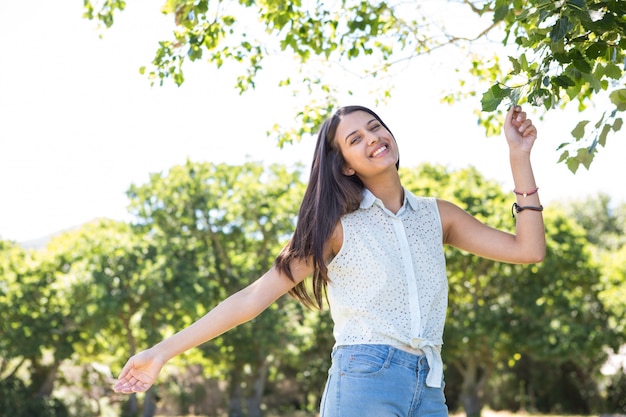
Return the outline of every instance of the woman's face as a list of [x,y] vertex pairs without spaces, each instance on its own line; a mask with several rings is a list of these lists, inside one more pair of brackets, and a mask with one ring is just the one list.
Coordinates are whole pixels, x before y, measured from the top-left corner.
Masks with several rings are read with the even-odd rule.
[[345,159],[344,174],[349,176],[355,174],[363,180],[389,169],[397,171],[396,164],[399,158],[398,148],[395,140],[391,134],[375,116],[363,111],[356,111],[343,116],[337,128],[334,140]]

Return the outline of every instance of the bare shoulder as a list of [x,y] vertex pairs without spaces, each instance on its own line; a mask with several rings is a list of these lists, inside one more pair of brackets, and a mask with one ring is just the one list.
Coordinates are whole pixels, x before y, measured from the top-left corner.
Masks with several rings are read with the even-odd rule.
[[450,211],[458,209],[458,206],[457,206],[449,201],[440,198],[436,198],[437,203],[441,216],[450,214]]
[[450,201],[439,198],[436,199],[441,219],[444,226],[452,220],[456,216],[463,213],[462,209]]
[[[442,224],[443,234],[443,239],[444,243],[451,243],[451,241],[454,237],[454,230],[463,230],[477,223],[476,219],[460,207],[449,201],[437,198],[437,203]],[[455,227],[455,225],[464,226],[462,227]]]

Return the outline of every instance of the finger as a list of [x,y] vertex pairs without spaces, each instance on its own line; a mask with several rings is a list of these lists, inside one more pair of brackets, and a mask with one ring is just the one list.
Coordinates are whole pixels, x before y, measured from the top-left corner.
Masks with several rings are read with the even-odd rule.
[[125,368],[124,367],[118,377],[118,380],[123,380],[127,378],[129,371],[129,370]]
[[515,112],[517,107],[516,106],[512,106],[507,113],[506,117],[505,118],[505,123],[506,125],[510,125],[512,123],[513,117],[514,112]]
[[526,125],[519,129],[519,133],[522,139],[530,138],[536,138],[537,134],[537,132],[536,127],[531,124],[531,125],[526,126]]
[[148,390],[152,384],[142,382],[138,380],[131,381],[119,381],[115,384],[113,388],[115,392],[126,393],[140,392],[144,392]]
[[114,385],[113,389],[117,392],[132,392],[132,387],[140,381],[136,378],[130,374],[130,370],[122,373],[118,379],[117,383]]
[[133,368],[134,367],[132,359],[129,359],[122,369],[119,376],[118,375],[118,379],[126,379],[129,373]]
[[133,384],[126,387],[125,388],[126,392],[144,392],[148,390],[151,385],[152,384],[143,383],[139,381],[137,381],[137,382]]
[[128,392],[129,386],[128,381],[124,380],[120,380],[116,382],[117,383],[113,386],[113,390],[116,392],[120,392],[125,393],[123,392]]
[[528,128],[532,126],[532,122],[530,119],[526,119],[521,122],[518,128],[518,130],[520,133],[524,133]]

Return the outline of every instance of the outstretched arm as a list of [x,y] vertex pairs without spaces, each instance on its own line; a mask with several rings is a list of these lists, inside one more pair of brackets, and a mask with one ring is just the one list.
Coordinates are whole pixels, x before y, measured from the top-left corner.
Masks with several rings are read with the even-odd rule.
[[530,207],[516,214],[516,233],[512,234],[497,230],[482,223],[452,203],[440,200],[439,205],[444,231],[444,242],[477,255],[504,262],[519,263],[532,263],[542,261],[546,251],[545,233],[540,201],[530,159],[530,153],[537,136],[536,128],[520,107],[513,107],[507,114],[504,125],[504,131],[509,147],[509,156],[514,183],[517,204],[521,207]]
[[204,316],[186,328],[152,347],[130,358],[122,370],[117,382],[114,386],[115,392],[129,393],[146,391],[154,382],[164,364],[173,357],[220,335],[242,323],[250,320],[258,315],[277,299],[286,293],[298,283],[311,273],[311,268],[304,262],[292,265],[295,283],[273,268],[252,284],[229,297]]

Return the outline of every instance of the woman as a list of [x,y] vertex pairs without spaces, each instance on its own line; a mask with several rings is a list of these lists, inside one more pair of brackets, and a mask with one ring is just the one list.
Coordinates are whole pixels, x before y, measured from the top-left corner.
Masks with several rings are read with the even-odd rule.
[[[448,244],[468,252],[502,262],[519,263],[541,262],[545,254],[545,236],[540,203],[530,161],[530,153],[537,135],[535,127],[520,107],[513,107],[507,114],[504,125],[517,200],[514,207],[518,214],[515,234],[497,230],[482,223],[452,203],[439,199],[415,196],[403,188],[398,172],[399,154],[397,144],[389,129],[373,111],[360,106],[342,107],[324,123],[319,133],[308,186],[302,203],[293,237],[277,258],[273,267],[254,283],[234,294],[187,328],[129,359],[113,389],[126,393],[144,391],[151,386],[164,364],[173,357],[255,317],[278,298],[288,292],[309,306],[321,307],[324,297],[328,299],[334,322],[335,346],[332,353],[332,364],[321,404],[321,417],[412,416],[423,415],[446,416],[441,350],[447,300],[447,285],[443,245]],[[304,286],[306,277],[312,278],[312,294]]]

